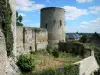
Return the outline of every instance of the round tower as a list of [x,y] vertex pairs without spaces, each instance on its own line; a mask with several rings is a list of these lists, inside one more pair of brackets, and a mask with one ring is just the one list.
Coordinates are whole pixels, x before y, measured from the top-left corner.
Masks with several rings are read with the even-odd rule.
[[46,28],[48,32],[48,46],[51,47],[58,47],[58,43],[61,42],[65,42],[65,10],[63,8],[55,7],[49,7],[45,8],[42,8],[41,11],[41,21],[40,19],[41,23],[40,21],[41,25],[40,27],[42,28]]

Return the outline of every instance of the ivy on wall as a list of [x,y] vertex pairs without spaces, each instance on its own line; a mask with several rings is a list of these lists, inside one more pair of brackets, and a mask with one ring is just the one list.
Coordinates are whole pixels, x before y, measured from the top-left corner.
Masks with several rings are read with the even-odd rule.
[[0,3],[1,9],[3,10],[2,13],[3,13],[2,16],[3,21],[2,22],[2,27],[5,38],[6,44],[7,55],[10,56],[11,56],[11,53],[13,49],[13,35],[11,27],[11,20],[12,12],[10,7],[9,0],[7,0],[7,3],[6,0],[1,0]]

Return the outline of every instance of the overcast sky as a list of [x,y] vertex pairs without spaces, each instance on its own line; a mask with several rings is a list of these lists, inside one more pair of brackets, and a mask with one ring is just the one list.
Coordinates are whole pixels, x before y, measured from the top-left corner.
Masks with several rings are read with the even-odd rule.
[[33,27],[40,27],[40,9],[46,7],[59,7],[64,8],[66,12],[65,11],[66,25],[66,32],[84,32],[91,33],[96,32],[100,33],[100,0],[16,0],[17,6],[17,10],[19,13],[19,14],[23,16],[23,22],[24,26]]

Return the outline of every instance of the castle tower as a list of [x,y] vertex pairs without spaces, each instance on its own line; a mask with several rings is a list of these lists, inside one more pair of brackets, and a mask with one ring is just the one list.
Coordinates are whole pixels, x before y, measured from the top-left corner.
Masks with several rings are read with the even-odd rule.
[[58,47],[58,43],[61,42],[65,42],[65,10],[63,8],[53,7],[48,7],[46,8],[42,8],[41,11],[41,21],[40,19],[41,23],[40,21],[41,25],[40,27],[42,28],[46,28],[48,32],[48,43],[49,45],[47,46],[52,47]]

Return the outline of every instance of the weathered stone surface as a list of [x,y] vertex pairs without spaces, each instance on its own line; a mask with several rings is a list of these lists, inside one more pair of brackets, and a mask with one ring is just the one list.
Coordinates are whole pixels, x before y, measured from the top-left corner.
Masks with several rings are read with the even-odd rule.
[[17,45],[16,50],[17,51],[16,54],[17,56],[21,54],[25,54],[31,51],[39,50],[44,49],[46,49],[48,44],[48,33],[46,29],[40,28],[36,29],[31,27],[27,27],[17,26],[16,29],[16,47]]
[[[7,57],[7,52],[6,52],[6,43],[5,43],[5,39],[1,25],[2,24],[2,18],[0,18],[0,75],[20,75],[20,72],[16,64],[16,62],[14,61],[14,59],[12,59],[12,57],[9,57],[9,58]],[[16,24],[16,19],[15,18],[16,18],[16,11],[15,10],[16,10],[16,5],[15,5],[16,4],[15,0],[9,0],[9,2],[11,6],[11,9],[12,9],[12,22],[11,23],[13,34],[15,34],[15,27],[16,25],[15,24]],[[15,51],[15,49],[13,48],[14,50],[13,51]],[[16,47],[13,45],[13,47]],[[15,36],[13,36],[15,38]],[[15,44],[15,43],[14,44]]]
[[93,72],[99,68],[99,65],[98,65],[96,60],[94,56],[89,56],[91,57],[86,58],[81,61],[74,63],[76,64],[80,64],[79,71],[80,69],[80,71],[79,75],[89,75]]
[[13,51],[12,51],[14,56],[16,56],[16,0],[9,0],[10,7],[12,11],[12,15],[11,19],[12,21],[11,22],[11,26],[13,34]]
[[41,23],[41,28],[46,28],[48,32],[48,43],[49,47],[53,47],[51,48],[57,47],[57,43],[61,42],[59,41],[65,42],[65,14],[64,16],[65,13],[63,8],[55,7],[45,7],[47,8],[42,8],[41,11],[40,20],[41,18],[40,25]]
[[[6,47],[5,40],[4,36],[2,32],[2,29],[0,27],[0,75],[6,75],[6,68],[7,56]],[[1,27],[1,22],[0,25]]]
[[24,51],[25,53],[23,43],[23,27],[18,27],[20,26],[16,27],[16,31],[17,29],[16,34],[16,56],[17,56],[23,53]]
[[[36,32],[36,38],[37,50],[42,49],[46,49],[48,44],[48,33],[46,29],[42,28],[41,29],[41,30]],[[46,31],[43,31],[44,30]]]
[[17,63],[13,61],[15,60],[10,57],[9,59],[7,56],[6,47],[5,40],[4,36],[2,32],[2,29],[0,27],[0,75],[20,75],[20,72],[16,64],[14,63]]
[[16,63],[12,57],[11,57],[7,59],[6,70],[6,75],[20,75],[20,71],[16,64]]

